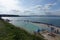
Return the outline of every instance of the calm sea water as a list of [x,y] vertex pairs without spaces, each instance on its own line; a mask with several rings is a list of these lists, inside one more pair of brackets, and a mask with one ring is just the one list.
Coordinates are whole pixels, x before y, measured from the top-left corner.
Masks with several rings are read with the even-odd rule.
[[[26,22],[22,20],[26,20],[33,21],[42,22],[55,25],[56,26],[60,26],[60,17],[18,17],[14,18],[8,18],[14,21],[11,21],[12,24],[18,27],[24,28],[26,30],[30,32],[36,31],[38,29],[43,29],[42,26],[40,27],[37,26],[32,24],[31,22]],[[48,30],[50,29],[48,28],[44,28]]]

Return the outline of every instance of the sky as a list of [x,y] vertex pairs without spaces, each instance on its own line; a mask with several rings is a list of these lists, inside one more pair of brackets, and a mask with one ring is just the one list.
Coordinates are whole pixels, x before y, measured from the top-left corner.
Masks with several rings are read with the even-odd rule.
[[26,15],[60,15],[60,0],[0,0],[0,14],[13,14]]

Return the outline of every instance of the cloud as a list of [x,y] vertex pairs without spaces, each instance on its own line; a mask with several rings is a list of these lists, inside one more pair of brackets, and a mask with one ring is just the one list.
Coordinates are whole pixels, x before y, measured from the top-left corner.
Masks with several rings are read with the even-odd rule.
[[[53,6],[57,4],[58,3],[48,3],[50,4],[40,5],[36,5],[29,8],[24,9],[23,11],[17,10],[10,12],[11,13],[15,13],[21,15],[53,15],[54,12],[50,10],[52,7]],[[56,15],[57,12],[59,11],[55,12]],[[59,14],[59,13],[58,12],[58,14]]]
[[52,4],[51,2],[50,4],[40,5],[36,5],[29,8],[23,12],[23,14],[28,15],[42,15],[51,14],[50,11],[50,10],[52,7],[53,6],[57,4],[55,3]]
[[21,6],[18,6],[18,0],[0,0],[0,13],[1,11],[0,15],[2,12],[3,14],[7,13],[12,10],[20,10],[21,12],[22,8]]
[[[0,0],[0,13],[4,13],[13,14],[14,12],[14,14],[27,15],[44,15],[48,13],[49,15],[51,12],[51,10],[50,10],[52,7],[53,6],[57,4],[58,3],[52,3],[41,5],[37,5],[29,7],[31,8],[26,8],[22,7],[21,2],[17,0]],[[50,12],[50,13],[49,14],[49,12]],[[53,15],[53,12],[52,13]]]
[[51,15],[60,15],[60,10],[55,10],[57,11],[50,11],[51,13]]
[[54,4],[51,3],[49,4],[45,4],[43,9],[47,10],[48,9],[49,9],[53,6],[57,4],[58,3],[52,3]]

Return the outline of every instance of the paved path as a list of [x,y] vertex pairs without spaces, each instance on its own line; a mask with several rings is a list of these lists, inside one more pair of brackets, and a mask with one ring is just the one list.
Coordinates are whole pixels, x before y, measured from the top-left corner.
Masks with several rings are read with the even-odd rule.
[[42,33],[42,35],[46,38],[44,39],[51,40],[60,40],[60,36],[58,35],[56,35],[56,37],[49,36],[48,33]]

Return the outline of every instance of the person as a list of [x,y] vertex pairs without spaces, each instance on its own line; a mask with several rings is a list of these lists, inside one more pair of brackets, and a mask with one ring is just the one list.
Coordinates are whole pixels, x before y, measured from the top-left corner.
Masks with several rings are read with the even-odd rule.
[[56,29],[55,31],[54,29],[54,33],[59,34],[60,34],[60,33],[59,29]]
[[56,30],[54,30],[54,33],[56,33]]
[[53,27],[51,27],[51,32],[53,32],[55,28]]
[[37,32],[38,34],[40,31],[40,29],[38,29]]
[[57,28],[56,33],[59,34],[59,30]]

